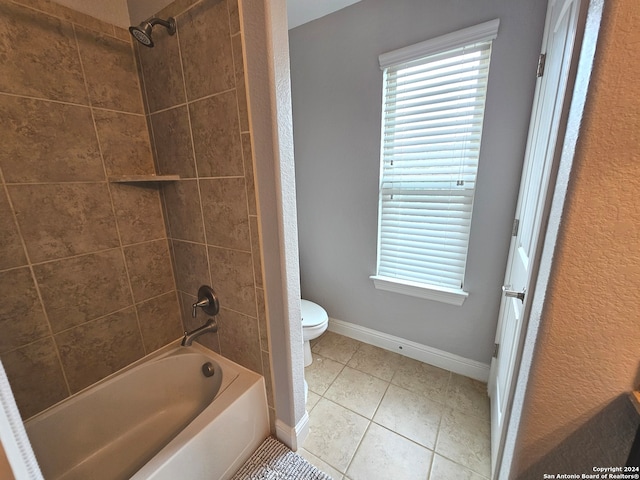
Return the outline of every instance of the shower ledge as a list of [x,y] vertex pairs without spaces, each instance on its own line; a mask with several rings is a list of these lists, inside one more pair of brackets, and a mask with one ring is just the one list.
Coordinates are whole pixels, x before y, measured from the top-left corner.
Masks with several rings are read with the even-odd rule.
[[161,175],[150,174],[146,175],[131,175],[109,176],[109,182],[116,183],[137,183],[156,182],[160,182],[175,181],[180,180],[180,175]]

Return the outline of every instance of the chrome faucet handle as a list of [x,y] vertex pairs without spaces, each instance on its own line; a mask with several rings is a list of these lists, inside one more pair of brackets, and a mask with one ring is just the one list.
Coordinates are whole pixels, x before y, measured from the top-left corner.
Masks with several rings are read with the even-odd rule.
[[204,298],[195,303],[192,304],[192,318],[196,318],[197,313],[197,309],[198,307],[203,308],[207,307],[209,305],[210,301],[208,298]]
[[219,310],[219,302],[217,297],[213,289],[210,286],[204,285],[199,288],[198,293],[198,301],[192,304],[192,317],[196,319],[197,309],[198,307],[202,308],[205,313],[210,316],[214,316],[218,314]]

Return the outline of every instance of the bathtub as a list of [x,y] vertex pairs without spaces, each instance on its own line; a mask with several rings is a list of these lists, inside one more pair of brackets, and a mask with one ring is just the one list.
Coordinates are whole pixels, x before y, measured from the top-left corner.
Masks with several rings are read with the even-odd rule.
[[[175,342],[44,411],[25,422],[25,427],[43,474],[47,480],[144,480],[209,480],[226,479],[232,476],[269,434],[269,427],[264,378],[195,343],[189,347],[182,347]],[[202,368],[209,361],[213,376],[205,377]]]

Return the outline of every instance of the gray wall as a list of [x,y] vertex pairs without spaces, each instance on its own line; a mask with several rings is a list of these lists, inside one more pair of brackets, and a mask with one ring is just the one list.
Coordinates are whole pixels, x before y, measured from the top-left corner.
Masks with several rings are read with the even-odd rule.
[[[482,362],[489,363],[517,195],[535,83],[535,69],[542,39],[546,2],[525,0],[364,0],[359,3],[290,31],[290,48],[302,296],[323,305],[331,317],[380,331]],[[465,286],[470,295],[462,307],[376,290],[368,276],[375,273],[382,73],[376,60],[379,54],[496,18],[501,19],[499,34],[494,44]]]

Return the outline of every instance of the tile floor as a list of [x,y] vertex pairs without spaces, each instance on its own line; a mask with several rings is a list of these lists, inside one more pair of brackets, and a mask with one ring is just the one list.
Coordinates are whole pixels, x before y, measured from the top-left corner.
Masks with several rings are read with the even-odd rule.
[[312,344],[314,362],[304,370],[309,386],[307,407],[310,417],[310,433],[300,454],[337,480],[484,480],[490,476],[490,436],[489,403],[485,384],[331,332],[327,332]]

